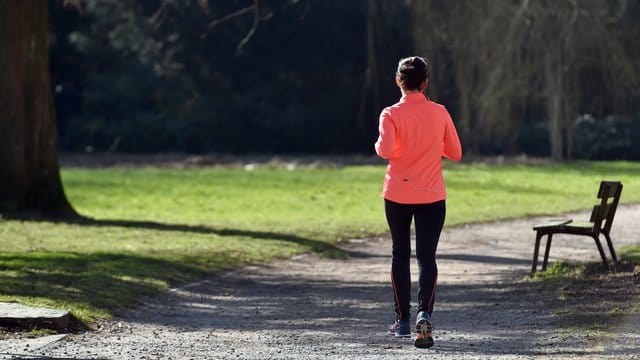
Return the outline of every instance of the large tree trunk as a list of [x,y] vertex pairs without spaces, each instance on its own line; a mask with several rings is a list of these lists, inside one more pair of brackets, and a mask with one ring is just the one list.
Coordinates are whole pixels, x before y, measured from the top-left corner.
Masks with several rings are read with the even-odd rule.
[[2,0],[0,4],[0,213],[5,214],[35,213],[50,216],[69,216],[75,214],[64,193],[59,173],[57,131],[54,113],[48,63],[49,59],[48,38],[48,0]]

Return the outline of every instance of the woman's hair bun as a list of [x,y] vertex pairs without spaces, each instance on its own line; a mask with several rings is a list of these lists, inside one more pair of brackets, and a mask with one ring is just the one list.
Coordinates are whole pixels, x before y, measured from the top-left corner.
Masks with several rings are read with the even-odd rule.
[[428,63],[424,58],[416,56],[400,59],[396,75],[399,79],[405,89],[410,90],[419,90],[422,84],[429,78]]

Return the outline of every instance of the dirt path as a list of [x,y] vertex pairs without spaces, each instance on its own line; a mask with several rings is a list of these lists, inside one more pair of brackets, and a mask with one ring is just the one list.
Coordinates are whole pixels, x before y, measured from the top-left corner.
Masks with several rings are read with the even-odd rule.
[[[530,269],[534,235],[531,226],[545,218],[518,220],[445,229],[439,248],[439,285],[434,315],[436,345],[427,351],[414,348],[411,340],[398,340],[385,334],[384,330],[393,317],[389,279],[390,244],[387,238],[352,241],[344,246],[351,256],[350,260],[328,260],[306,255],[261,266],[248,267],[186,286],[154,299],[122,319],[106,323],[97,331],[72,336],[31,353],[55,358],[110,359],[409,359],[427,356],[438,359],[621,358],[640,358],[639,317],[623,319],[611,336],[599,339],[568,326],[561,310],[561,300],[539,296],[534,285],[523,280]],[[640,242],[640,205],[619,207],[613,235],[616,246]],[[552,248],[552,261],[562,258],[581,260],[597,259],[597,252],[592,240],[585,237],[558,237]],[[583,219],[587,214],[573,214]]]

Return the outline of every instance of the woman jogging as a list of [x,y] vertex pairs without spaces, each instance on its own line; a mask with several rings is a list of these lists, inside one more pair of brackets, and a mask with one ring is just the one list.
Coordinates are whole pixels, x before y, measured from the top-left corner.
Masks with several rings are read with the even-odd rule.
[[391,276],[396,317],[388,332],[397,337],[411,337],[410,316],[411,282],[410,269],[410,258],[411,252],[410,235],[411,221],[415,221],[416,255],[419,269],[418,286],[418,310],[416,322],[417,335],[414,343],[416,347],[427,348],[433,345],[431,316],[433,308],[437,277],[437,267],[435,258],[438,241],[444,224],[446,191],[442,173],[442,156],[458,162],[462,156],[461,144],[451,118],[445,107],[432,101],[423,93],[429,82],[428,63],[422,57],[410,57],[400,60],[396,75],[396,83],[402,94],[400,101],[382,110],[379,120],[379,136],[375,146],[377,154],[388,161],[382,194],[384,199],[385,211],[392,239],[392,255]]

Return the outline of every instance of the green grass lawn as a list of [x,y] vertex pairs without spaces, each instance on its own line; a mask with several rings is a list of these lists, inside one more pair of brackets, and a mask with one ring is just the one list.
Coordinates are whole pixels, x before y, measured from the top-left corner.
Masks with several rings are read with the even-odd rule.
[[[340,168],[297,168],[292,171],[279,167],[265,167],[250,171],[239,168],[210,168],[188,169],[147,168],[63,169],[62,174],[66,192],[74,207],[83,215],[95,219],[82,223],[61,223],[41,221],[0,220],[0,300],[67,308],[85,322],[110,316],[146,295],[153,295],[175,283],[197,279],[209,273],[248,263],[260,262],[310,251],[336,256],[342,255],[332,247],[338,240],[386,233],[386,228],[380,192],[384,171],[384,166],[348,166]],[[624,184],[622,202],[640,202],[640,163],[622,162],[576,162],[559,165],[530,166],[463,165],[447,163],[445,173],[448,189],[448,225],[513,218],[537,214],[555,214],[578,209],[591,209],[600,179],[621,180]]]

